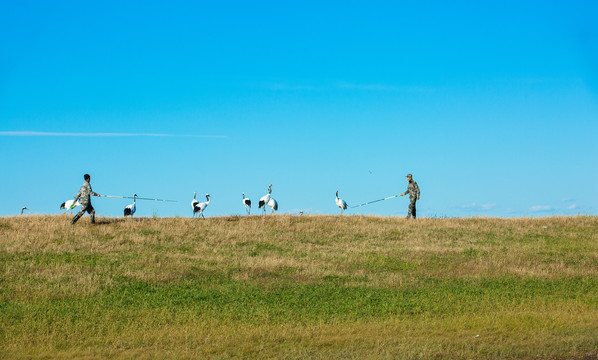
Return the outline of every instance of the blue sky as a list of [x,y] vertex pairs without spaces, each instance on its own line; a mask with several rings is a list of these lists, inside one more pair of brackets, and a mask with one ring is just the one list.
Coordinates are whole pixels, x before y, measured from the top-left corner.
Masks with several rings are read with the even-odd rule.
[[[413,173],[423,193],[418,206],[419,216],[540,216],[558,214],[595,214],[598,204],[598,29],[595,20],[598,6],[592,2],[521,1],[481,2],[301,2],[287,5],[280,2],[155,2],[46,3],[3,2],[0,6],[0,216],[17,214],[25,204],[35,213],[59,213],[58,206],[78,192],[84,173],[91,173],[93,189],[101,194],[172,198],[178,203],[138,202],[139,216],[190,216],[193,191],[214,196],[206,215],[244,214],[240,193],[244,192],[257,203],[271,182],[282,213],[337,213],[333,197],[337,189],[350,206],[406,191],[405,173]],[[356,214],[405,215],[409,200],[401,197],[353,210]],[[93,203],[99,215],[118,216],[129,200],[94,198]]]

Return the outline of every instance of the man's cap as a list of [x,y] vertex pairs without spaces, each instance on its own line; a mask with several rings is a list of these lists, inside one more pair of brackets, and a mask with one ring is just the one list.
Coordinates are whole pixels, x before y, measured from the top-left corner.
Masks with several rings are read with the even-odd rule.
[[407,174],[406,177],[412,177],[412,174]]

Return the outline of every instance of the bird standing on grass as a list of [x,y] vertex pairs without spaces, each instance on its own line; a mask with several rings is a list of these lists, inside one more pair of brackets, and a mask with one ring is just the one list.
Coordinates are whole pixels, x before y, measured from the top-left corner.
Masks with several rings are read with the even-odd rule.
[[273,212],[278,210],[278,204],[276,200],[272,197],[271,196],[268,202],[268,206],[272,209],[272,214]]
[[347,210],[348,205],[347,204],[343,199],[339,199],[338,194],[338,189],[336,192],[336,201],[335,199],[336,204],[341,210],[341,216],[346,208]]
[[211,195],[207,194],[206,195],[206,200],[208,201],[204,202],[195,204],[194,209],[194,216],[196,212],[204,218],[203,212],[209,204],[210,202]]
[[23,215],[25,209],[26,210],[30,210],[25,206],[23,206],[21,211],[21,215]]
[[265,204],[266,206],[266,204],[271,207],[273,213],[275,211],[273,210],[278,210],[278,204],[277,202],[271,195],[273,185],[271,184],[270,184],[268,189],[268,193],[260,199],[258,204],[258,208],[262,208],[264,215],[266,212]]
[[133,216],[133,215],[136,211],[136,200],[137,194],[135,194],[133,195],[134,203],[131,204],[126,206],[124,210],[124,216]]
[[269,201],[271,197],[271,190],[273,185],[271,184],[270,184],[268,189],[268,193],[259,199],[258,208],[261,208],[263,212],[264,215],[266,211],[265,206]]
[[191,204],[193,212],[193,217],[195,217],[195,215],[199,210],[198,204],[199,204],[198,200],[196,200],[196,192],[194,192],[194,196],[192,201]]
[[251,207],[251,200],[248,198],[246,198],[244,193],[242,194],[243,198],[243,203],[246,209],[247,214],[250,215]]

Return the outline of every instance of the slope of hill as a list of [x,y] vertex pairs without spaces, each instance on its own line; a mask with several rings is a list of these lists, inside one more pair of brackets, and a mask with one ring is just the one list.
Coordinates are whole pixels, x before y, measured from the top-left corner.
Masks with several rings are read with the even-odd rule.
[[108,357],[169,358],[415,358],[421,359],[572,358],[596,358],[598,352],[598,218],[585,216],[530,219],[405,219],[351,216],[279,216],[194,219],[182,218],[99,219],[99,225],[91,226],[87,217],[72,227],[67,216],[0,217],[0,358],[103,358]]

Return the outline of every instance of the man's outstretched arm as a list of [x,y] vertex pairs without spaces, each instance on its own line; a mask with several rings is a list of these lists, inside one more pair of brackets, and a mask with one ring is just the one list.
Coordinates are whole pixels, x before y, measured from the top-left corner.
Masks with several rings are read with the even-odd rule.
[[95,196],[100,197],[100,195],[96,193],[92,190],[91,185],[89,187],[89,192],[91,196]]

